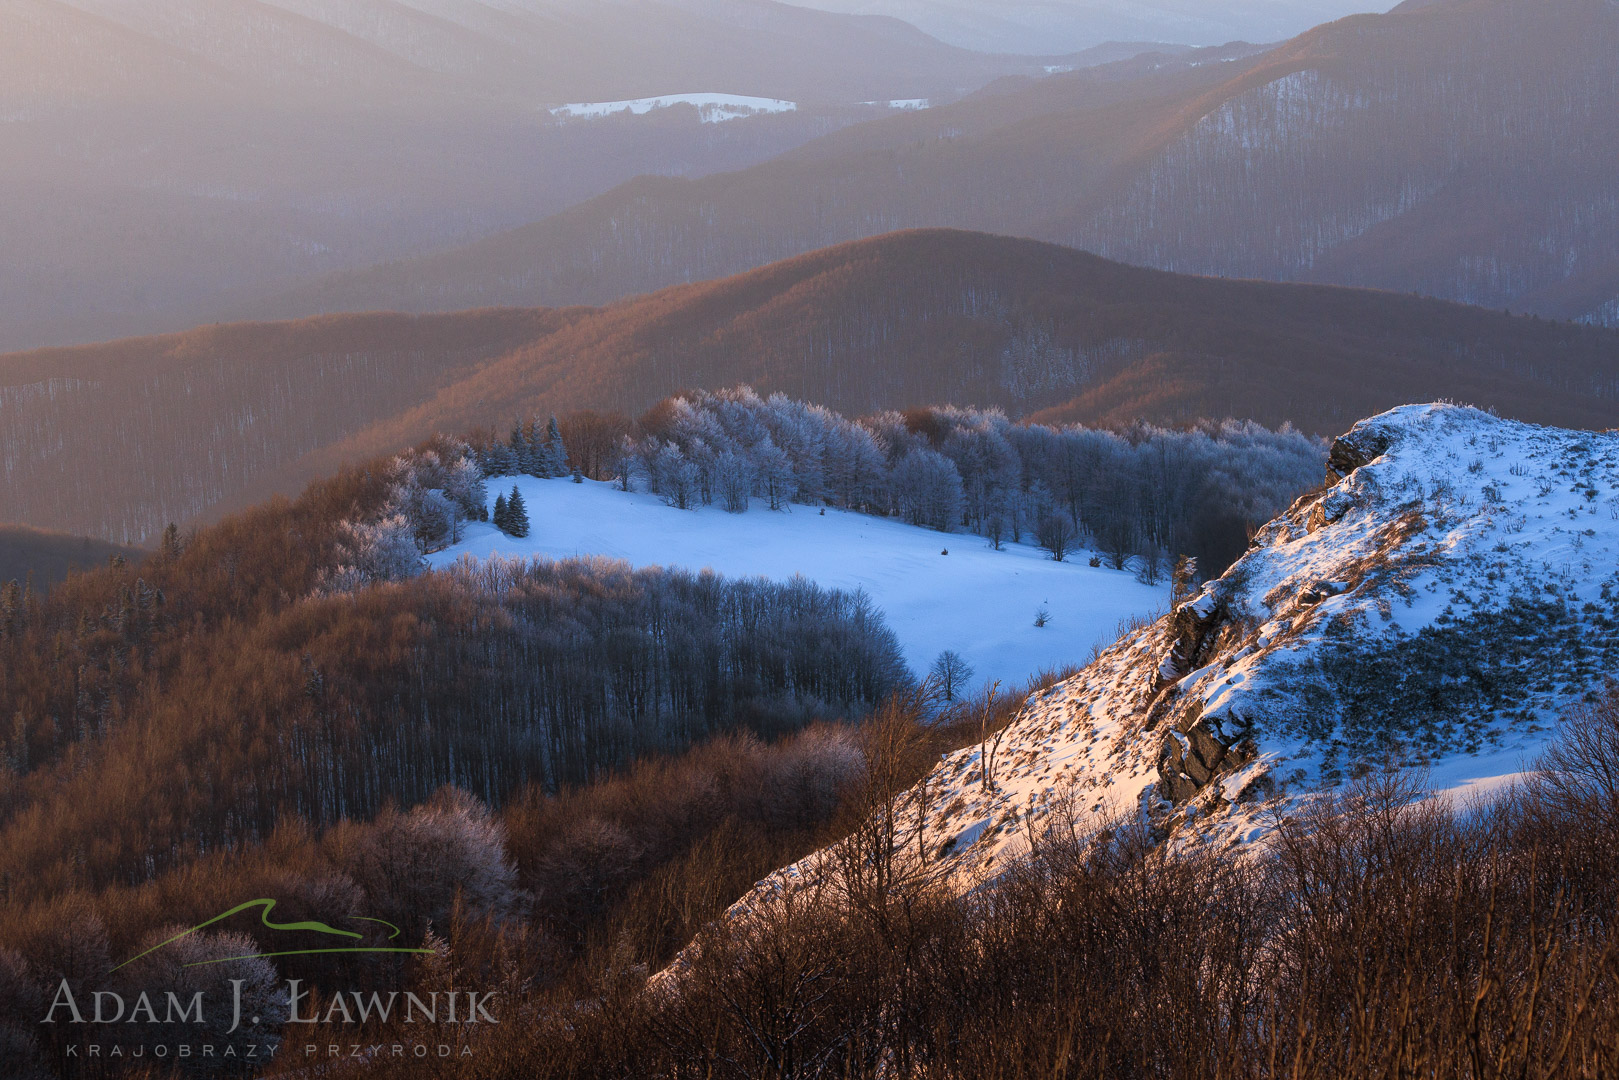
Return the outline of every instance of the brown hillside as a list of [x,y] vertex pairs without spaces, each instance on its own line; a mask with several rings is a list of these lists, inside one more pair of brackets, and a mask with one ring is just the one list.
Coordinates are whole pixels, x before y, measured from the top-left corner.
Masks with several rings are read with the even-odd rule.
[[169,521],[182,522],[304,482],[286,481],[278,471],[301,456],[412,406],[522,342],[568,321],[566,313],[509,311],[440,316],[363,315],[276,324],[231,324],[166,336],[0,356],[0,511],[8,521],[138,543],[154,538]]
[[1453,397],[1521,418],[1578,427],[1610,427],[1619,421],[1619,333],[1381,292],[1181,276],[1126,266],[1053,245],[966,232],[932,230],[900,233],[835,247],[717,282],[679,287],[597,309],[486,311],[435,317],[373,315],[204,329],[191,334],[0,359],[0,451],[7,479],[3,497],[21,521],[124,538],[151,537],[169,520],[185,521],[291,490],[350,461],[388,452],[432,434],[508,425],[515,417],[588,408],[636,413],[679,389],[748,383],[854,414],[946,402],[1004,407],[1011,415],[1110,424],[1229,415],[1331,435],[1366,415],[1409,401]]

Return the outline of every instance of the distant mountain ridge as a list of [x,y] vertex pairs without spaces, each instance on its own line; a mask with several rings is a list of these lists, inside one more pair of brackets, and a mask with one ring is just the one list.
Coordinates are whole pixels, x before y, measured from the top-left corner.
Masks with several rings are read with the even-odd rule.
[[[1043,76],[1047,67],[1090,62],[1081,57],[990,56],[942,44],[898,20],[814,11],[764,0],[539,0],[495,4],[449,0],[7,0],[0,11],[0,303],[0,350],[121,338],[236,318],[231,311],[320,275],[437,250],[552,215],[639,175],[693,176],[745,167],[882,111],[860,102],[922,98],[949,101],[1004,76]],[[716,130],[685,109],[591,124],[564,123],[546,110],[564,104],[695,93],[781,98],[801,106],[791,115],[756,117]]]
[[186,334],[0,357],[0,503],[19,521],[134,543],[155,537],[167,522],[211,517],[437,433],[508,426],[514,418],[586,408],[636,414],[672,392],[747,383],[854,414],[951,402],[1005,408],[1011,416],[1105,425],[1231,416],[1323,434],[1402,401],[1448,397],[1496,408],[1506,415],[1575,427],[1610,428],[1619,409],[1619,333],[1378,292],[1188,277],[1124,266],[1070,249],[1025,240],[928,229],[846,244],[724,280],[676,288],[597,309],[488,310],[429,316],[376,314],[202,328]]
[[75,571],[90,570],[106,564],[111,557],[119,556],[129,559],[137,559],[146,552],[85,537],[54,533],[18,526],[0,524],[0,590],[13,581],[37,591],[46,588]]
[[902,18],[943,40],[967,47],[1046,53],[1056,46],[1080,49],[1108,39],[1176,42],[1194,46],[1216,44],[1233,40],[1274,41],[1290,37],[1309,27],[1356,12],[1382,10],[1388,3],[1356,3],[1350,0],[1227,0],[1217,5],[1194,0],[888,0],[803,0],[806,6],[838,11],[887,14]]
[[1386,288],[1599,323],[1619,322],[1619,219],[1608,162],[1619,159],[1619,137],[1609,120],[1619,109],[1619,9],[1604,0],[1449,0],[1323,25],[1272,51],[1149,56],[1027,85],[1005,84],[948,107],[836,133],[761,166],[693,182],[643,179],[540,223],[458,250],[333,277],[318,289],[288,295],[262,309],[280,315],[382,306],[429,310],[484,304],[601,303],[657,287],[734,273],[827,245],[906,227],[949,226],[1048,240],[1167,270]]

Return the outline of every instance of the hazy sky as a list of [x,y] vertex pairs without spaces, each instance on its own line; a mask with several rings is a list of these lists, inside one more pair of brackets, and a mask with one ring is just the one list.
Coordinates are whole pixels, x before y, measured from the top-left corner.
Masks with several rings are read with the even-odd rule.
[[1074,51],[1112,40],[1153,40],[1197,45],[1218,44],[1237,39],[1259,42],[1282,40],[1318,24],[1354,13],[1389,9],[1396,0],[789,0],[794,3],[829,10],[891,15],[902,18],[953,44],[984,50],[1047,53]]

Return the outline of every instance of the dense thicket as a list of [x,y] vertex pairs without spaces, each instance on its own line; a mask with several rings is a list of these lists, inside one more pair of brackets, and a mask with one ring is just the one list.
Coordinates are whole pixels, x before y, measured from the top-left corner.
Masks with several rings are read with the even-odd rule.
[[[981,731],[982,721],[961,709],[938,718],[924,695],[912,690],[859,726],[821,725],[768,742],[746,733],[718,737],[683,755],[641,761],[621,776],[551,792],[532,784],[496,815],[463,791],[446,787],[409,811],[388,807],[369,822],[344,821],[320,834],[290,811],[267,841],[212,853],[141,883],[6,902],[0,926],[0,1041],[11,1076],[143,1076],[129,1061],[73,1062],[63,1055],[65,1045],[93,1039],[271,1045],[296,1039],[262,1017],[286,1014],[285,978],[297,978],[324,998],[342,987],[497,990],[502,1021],[522,1025],[517,1004],[535,992],[595,995],[602,973],[664,963],[756,879],[836,838],[876,804],[925,773],[938,756]],[[230,979],[240,979],[259,1019],[230,1034],[217,1013],[203,1029],[164,1024],[132,1033],[113,1024],[79,1028],[38,1024],[64,977],[82,997],[105,990],[125,997],[202,989],[228,1000]],[[244,897],[274,897],[277,920],[332,919],[335,911],[364,914],[337,924],[367,931],[365,945],[396,944],[363,920],[383,918],[402,928],[406,943],[434,950],[432,956],[350,955],[224,961],[199,970],[181,965],[324,941],[272,933],[249,914],[128,965],[114,967],[177,931],[240,904]],[[1022,698],[1010,693],[991,703],[990,723],[1005,724]]]
[[[705,931],[675,976],[648,985],[623,952],[598,958],[593,988],[520,997],[522,1025],[478,1032],[477,1057],[458,1068],[400,1068],[401,1077],[953,1077],[1260,1080],[1367,1077],[1598,1080],[1619,1066],[1619,926],[1610,882],[1619,870],[1613,747],[1619,735],[1619,696],[1573,717],[1571,736],[1522,787],[1475,807],[1419,798],[1418,783],[1377,775],[1279,818],[1273,840],[1260,850],[1168,849],[1137,823],[1096,820],[1077,808],[996,882],[963,895],[897,869],[896,850],[908,841],[877,826],[850,831],[827,881]],[[726,851],[706,852],[713,873],[724,872]]]
[[777,394],[766,399],[745,387],[729,391],[692,393],[663,401],[641,418],[639,438],[627,442],[616,469],[622,478],[638,482],[676,507],[717,504],[733,512],[747,512],[755,499],[772,510],[793,502],[892,515],[944,531],[971,530],[998,544],[1004,541],[1044,543],[1055,553],[1079,541],[1106,553],[1115,569],[1133,565],[1150,581],[1165,576],[1174,555],[1196,556],[1206,572],[1219,573],[1244,551],[1250,529],[1278,514],[1322,477],[1324,446],[1288,427],[1273,432],[1252,423],[1204,422],[1184,431],[1139,424],[1120,432],[1014,424],[1001,412],[950,407],[883,413],[857,421]]

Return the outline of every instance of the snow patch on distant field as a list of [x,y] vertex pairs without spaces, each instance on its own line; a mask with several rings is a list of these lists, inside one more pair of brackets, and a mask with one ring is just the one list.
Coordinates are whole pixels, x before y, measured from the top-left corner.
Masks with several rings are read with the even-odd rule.
[[861,102],[862,105],[884,107],[895,110],[911,111],[924,110],[931,107],[931,99],[922,98],[918,99],[897,99],[886,101],[871,101]]
[[566,119],[595,119],[625,112],[638,115],[683,104],[694,106],[704,123],[717,123],[751,116],[792,112],[799,108],[795,102],[776,99],[709,93],[680,94],[622,101],[568,104],[552,108],[551,115]]
[[[429,557],[435,569],[451,565],[459,558],[608,556],[640,566],[658,565],[783,581],[800,574],[824,587],[865,591],[884,612],[913,670],[923,675],[941,651],[952,648],[975,666],[978,685],[995,678],[1011,686],[1044,669],[1084,663],[1094,644],[1112,642],[1122,620],[1163,610],[1168,587],[1142,586],[1129,573],[1089,567],[1083,552],[1076,562],[1055,563],[1039,548],[1010,544],[997,553],[980,536],[942,533],[868,515],[797,505],[775,514],[756,504],[750,513],[735,516],[717,508],[677,511],[652,495],[620,492],[608,484],[524,478],[489,480],[490,498],[520,487],[533,525],[529,538],[515,540],[489,525],[469,525],[463,542]],[[1052,615],[1047,627],[1034,627],[1036,611],[1044,605]]]

